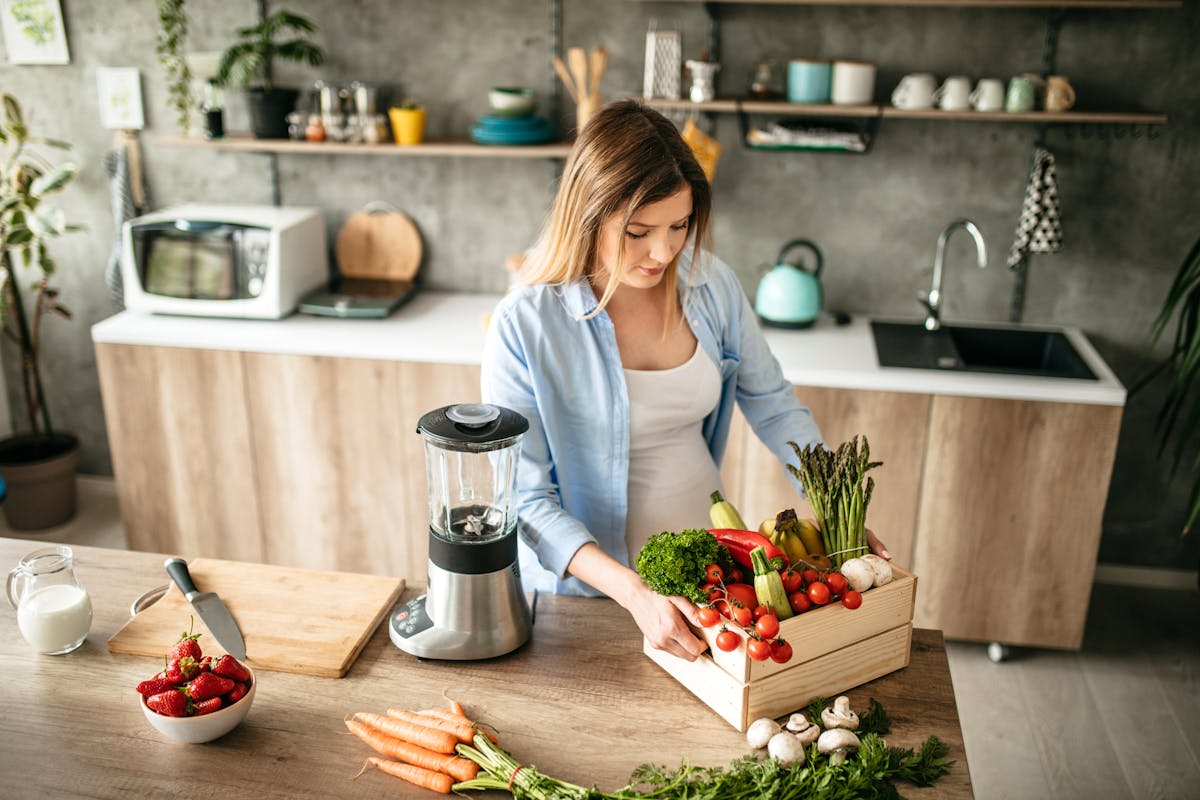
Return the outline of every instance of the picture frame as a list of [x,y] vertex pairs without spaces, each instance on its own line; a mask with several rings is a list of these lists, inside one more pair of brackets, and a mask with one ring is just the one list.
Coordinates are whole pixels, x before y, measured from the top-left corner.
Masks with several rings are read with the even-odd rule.
[[134,67],[98,67],[97,73],[98,102],[101,126],[106,129],[115,130],[141,130],[144,126],[144,115],[140,83],[140,70]]
[[71,63],[61,8],[60,0],[0,0],[0,22],[9,64],[65,65]]

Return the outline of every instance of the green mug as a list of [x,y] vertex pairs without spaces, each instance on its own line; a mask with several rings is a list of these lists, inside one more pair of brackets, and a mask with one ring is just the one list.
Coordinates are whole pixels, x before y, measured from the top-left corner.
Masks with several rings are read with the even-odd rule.
[[1005,112],[1016,113],[1033,111],[1035,104],[1035,87],[1032,81],[1025,77],[1019,76],[1011,78],[1009,83],[1006,96],[1005,107]]

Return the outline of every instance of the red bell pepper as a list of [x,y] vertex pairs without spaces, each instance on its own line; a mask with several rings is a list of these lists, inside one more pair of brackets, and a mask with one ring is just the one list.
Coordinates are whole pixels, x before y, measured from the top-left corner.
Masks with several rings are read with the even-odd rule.
[[753,573],[753,566],[749,553],[757,547],[763,547],[768,560],[775,569],[781,570],[788,565],[788,559],[785,553],[772,543],[766,536],[754,531],[734,529],[710,529],[709,531],[720,543],[728,549],[733,560]]

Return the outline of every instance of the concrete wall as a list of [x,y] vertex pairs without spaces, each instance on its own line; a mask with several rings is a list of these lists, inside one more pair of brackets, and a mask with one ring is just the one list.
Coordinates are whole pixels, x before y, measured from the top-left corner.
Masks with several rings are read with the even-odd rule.
[[[1018,124],[887,121],[868,156],[753,152],[739,147],[736,118],[718,115],[714,133],[726,147],[716,176],[716,250],[738,269],[748,293],[788,238],[811,237],[825,252],[827,307],[857,313],[918,314],[915,293],[928,287],[936,234],[951,219],[966,215],[981,224],[991,249],[988,270],[971,269],[966,236],[948,247],[946,319],[1003,320],[1014,281],[1004,264],[1021,203],[1035,129]],[[1116,131],[1050,129],[1045,143],[1056,156],[1065,230],[1064,252],[1033,258],[1025,320],[1081,326],[1128,386],[1152,364],[1148,333],[1176,268],[1195,238],[1200,90],[1197,77],[1200,10],[1191,3],[1183,10],[1071,10],[1061,30],[1057,67],[1078,89],[1081,107],[1162,110],[1171,118],[1152,141]],[[63,299],[77,314],[72,324],[50,319],[45,326],[46,380],[59,426],[79,432],[85,444],[83,471],[111,471],[89,326],[114,312],[101,278],[114,234],[102,158],[112,139],[98,124],[94,70],[103,65],[141,68],[148,126],[142,138],[154,207],[182,201],[269,202],[268,157],[163,147],[154,140],[178,133],[154,50],[158,24],[151,0],[63,1],[72,62],[66,66],[0,66],[0,87],[19,96],[46,135],[70,140],[83,171],[61,204],[90,229],[57,245]],[[280,65],[281,82],[305,87],[318,77],[339,82],[357,79],[385,86],[393,98],[416,97],[430,107],[429,135],[460,138],[486,107],[486,89],[493,85],[529,85],[546,94],[552,84],[548,3],[532,0],[372,0],[347,4],[318,0],[293,0],[287,7],[316,19],[329,62],[321,69]],[[283,202],[322,205],[333,233],[352,211],[373,199],[392,201],[417,220],[427,244],[425,275],[429,286],[499,292],[507,285],[502,260],[532,240],[546,207],[558,166],[549,160],[287,156],[278,160]],[[1040,68],[1047,11],[718,5],[722,95],[744,94],[756,62],[802,56],[870,59],[879,63],[878,99],[907,71],[1004,77]],[[1171,477],[1153,442],[1153,420],[1163,392],[1161,383],[1129,399],[1106,516],[1101,561],[1195,568],[1198,537],[1179,538],[1191,476]],[[640,91],[644,35],[651,19],[683,31],[685,58],[704,50],[707,24],[703,5],[609,0],[564,0],[563,44],[606,46],[612,53],[603,91],[609,99]],[[189,0],[190,51],[222,50],[234,28],[254,21],[257,4]],[[247,127],[241,97],[229,98],[228,128]],[[15,414],[21,410],[9,357],[9,399]]]

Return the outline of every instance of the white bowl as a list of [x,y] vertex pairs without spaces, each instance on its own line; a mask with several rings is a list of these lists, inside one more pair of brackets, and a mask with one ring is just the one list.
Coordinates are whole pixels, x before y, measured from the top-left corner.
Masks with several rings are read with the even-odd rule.
[[232,731],[246,717],[255,696],[257,685],[257,679],[253,670],[247,666],[251,674],[250,687],[246,695],[233,704],[208,714],[189,717],[172,717],[160,714],[147,706],[146,699],[139,694],[139,700],[143,713],[152,726],[166,737],[175,741],[187,743],[202,743],[211,741]]
[[493,115],[505,117],[522,117],[532,114],[536,106],[536,93],[531,89],[516,87],[495,87],[489,91],[489,104]]

